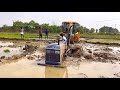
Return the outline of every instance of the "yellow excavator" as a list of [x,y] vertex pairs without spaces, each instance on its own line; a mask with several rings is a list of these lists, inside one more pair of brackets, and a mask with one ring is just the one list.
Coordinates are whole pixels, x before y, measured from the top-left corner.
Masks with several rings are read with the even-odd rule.
[[79,42],[80,40],[80,32],[77,31],[77,27],[79,26],[79,23],[75,22],[66,21],[62,22],[62,24],[63,34],[64,32],[68,42],[66,43],[69,44],[74,44],[74,42]]

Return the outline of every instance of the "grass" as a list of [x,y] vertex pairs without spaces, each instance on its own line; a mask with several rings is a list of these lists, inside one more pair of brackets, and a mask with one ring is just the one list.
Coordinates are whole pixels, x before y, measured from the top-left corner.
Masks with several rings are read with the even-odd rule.
[[[16,33],[9,32],[11,33],[1,32],[0,34],[0,38],[10,38],[21,39],[21,37],[19,33],[18,31],[18,33],[14,32]],[[24,36],[25,39],[32,39],[39,38],[38,34],[36,33],[25,33]],[[48,38],[53,38],[53,39],[57,37],[57,35],[60,35],[56,33],[50,33]],[[43,34],[43,38],[45,38],[45,34]]]
[[110,39],[89,39],[91,40],[87,40],[87,42],[91,42],[96,43],[94,42],[105,43],[116,43],[120,44],[120,40]]
[[[86,38],[99,39],[120,39],[120,35],[111,35],[99,34],[93,33],[95,34],[80,34],[81,39],[82,38]],[[12,38],[21,39],[20,33],[18,32],[14,32],[16,33],[10,32],[11,33],[7,32],[1,32],[0,34],[0,38]],[[39,38],[38,33],[25,33],[24,36],[25,39],[34,39]],[[49,33],[49,38],[50,38],[54,39],[58,37],[56,36],[60,34],[58,33]],[[43,38],[45,38],[45,34],[43,32]]]
[[99,34],[81,34],[81,38],[86,38],[99,39],[120,39],[120,35],[111,35]]
[[[112,35],[98,34],[81,34],[80,37],[82,38],[86,38],[99,39],[120,39],[120,35]],[[12,38],[21,39],[21,37],[19,33],[20,32],[14,32],[16,33],[10,32],[11,33],[7,32],[0,32],[0,38]],[[24,36],[25,39],[30,39],[39,38],[38,33],[25,33]],[[49,33],[49,38],[53,38],[54,39],[58,37],[56,36],[60,34],[58,33]],[[45,38],[45,34],[43,32],[43,38]]]
[[[120,35],[111,35],[99,34],[93,33],[95,34],[82,34],[81,33],[80,38],[87,38],[91,39],[87,41],[89,42],[94,42],[109,43],[120,43]],[[10,33],[6,32],[8,33],[4,32],[0,32],[0,38],[10,38],[21,39],[20,33],[18,32],[13,33],[13,32]],[[39,39],[38,33],[25,33],[24,36],[25,39]],[[59,34],[60,33],[49,33],[49,38],[52,39],[56,39]],[[43,38],[45,38],[45,34],[43,32]]]
[[6,53],[10,53],[10,51],[11,50],[7,49],[3,51]]
[[113,35],[99,34],[81,34],[81,38],[88,38],[90,39],[86,41],[88,42],[95,43],[107,43],[114,44],[112,43],[120,44],[120,35]]

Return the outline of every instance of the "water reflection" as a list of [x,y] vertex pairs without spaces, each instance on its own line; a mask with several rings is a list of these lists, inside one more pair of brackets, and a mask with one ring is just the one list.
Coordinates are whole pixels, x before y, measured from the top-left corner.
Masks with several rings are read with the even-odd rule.
[[45,78],[68,78],[68,75],[67,68],[55,68],[46,66],[45,69]]

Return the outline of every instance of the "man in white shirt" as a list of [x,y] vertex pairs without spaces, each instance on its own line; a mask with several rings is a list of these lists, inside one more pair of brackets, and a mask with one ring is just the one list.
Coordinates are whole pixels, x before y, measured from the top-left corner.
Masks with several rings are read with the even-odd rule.
[[21,35],[21,39],[24,39],[24,28],[21,27],[20,33]]
[[62,41],[63,41],[67,42],[67,40],[64,33],[62,31],[60,34],[61,38],[62,36]]

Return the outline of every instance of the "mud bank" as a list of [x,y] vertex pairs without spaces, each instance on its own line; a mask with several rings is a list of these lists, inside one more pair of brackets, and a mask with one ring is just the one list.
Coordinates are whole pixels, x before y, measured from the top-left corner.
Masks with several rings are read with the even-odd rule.
[[120,46],[120,40],[116,39],[88,39],[90,40],[85,40],[86,44],[87,43],[100,44],[109,45],[113,45]]
[[[32,57],[38,57],[39,59],[39,55],[37,56],[38,55],[30,56],[31,55],[37,50],[37,49],[41,51],[44,51],[45,46],[42,46],[48,44],[44,42],[39,43],[41,42],[27,42],[29,41],[25,42],[27,41],[22,42],[16,41],[10,41],[12,42],[8,41],[10,42],[6,41],[0,41],[0,64],[4,64],[8,63],[17,62],[19,60],[21,59],[19,58],[23,58],[27,56],[27,58],[31,59],[35,59]],[[5,50],[9,50],[9,52],[7,53],[3,51]]]
[[38,42],[39,41],[43,42],[47,42],[51,41],[52,42],[56,40],[57,39],[41,39],[43,40],[35,39],[23,39],[25,40],[21,39],[11,38],[0,38],[0,41],[12,41],[10,42],[16,41],[20,41],[25,42],[23,41],[27,42],[25,41],[32,41],[30,42],[34,41]]
[[79,43],[81,44],[74,45],[74,50],[72,50],[72,51],[68,53],[68,58],[67,56],[66,60],[70,60],[69,57],[73,57],[78,58],[78,61],[86,60],[91,61],[107,62],[118,61],[120,61],[120,47],[111,46],[110,44],[110,46],[108,45],[92,44],[88,43]]

